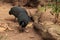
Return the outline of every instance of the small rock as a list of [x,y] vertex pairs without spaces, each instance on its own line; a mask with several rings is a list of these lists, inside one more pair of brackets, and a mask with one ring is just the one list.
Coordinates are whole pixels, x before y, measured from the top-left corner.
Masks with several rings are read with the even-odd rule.
[[26,33],[29,33],[29,30],[25,30]]

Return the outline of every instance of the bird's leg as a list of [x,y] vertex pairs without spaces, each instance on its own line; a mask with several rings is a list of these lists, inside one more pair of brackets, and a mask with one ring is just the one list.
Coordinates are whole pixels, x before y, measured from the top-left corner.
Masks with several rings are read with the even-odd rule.
[[21,25],[19,28],[19,32],[24,32],[25,30],[25,28],[22,28]]

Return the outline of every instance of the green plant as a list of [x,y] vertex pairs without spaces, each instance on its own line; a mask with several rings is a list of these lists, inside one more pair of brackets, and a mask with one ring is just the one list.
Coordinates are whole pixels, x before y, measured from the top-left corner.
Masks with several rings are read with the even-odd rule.
[[38,10],[40,12],[45,12],[46,11],[46,7],[40,7],[39,5]]
[[57,0],[54,1],[57,3],[50,5],[52,6],[51,15],[52,13],[55,17],[55,18],[54,21],[55,19],[54,23],[57,23],[60,11],[60,7],[57,2]]

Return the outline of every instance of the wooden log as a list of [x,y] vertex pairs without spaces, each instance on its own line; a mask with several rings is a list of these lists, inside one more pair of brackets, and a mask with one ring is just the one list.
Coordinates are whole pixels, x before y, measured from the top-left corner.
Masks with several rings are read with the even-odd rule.
[[41,36],[43,40],[56,40],[48,31],[42,24],[34,23],[33,26],[34,29],[37,34]]

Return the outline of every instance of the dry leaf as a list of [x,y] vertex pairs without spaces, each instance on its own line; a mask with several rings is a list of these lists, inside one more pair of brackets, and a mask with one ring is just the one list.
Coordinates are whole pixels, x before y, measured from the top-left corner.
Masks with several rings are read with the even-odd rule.
[[0,27],[0,32],[4,32],[6,29],[7,28]]

